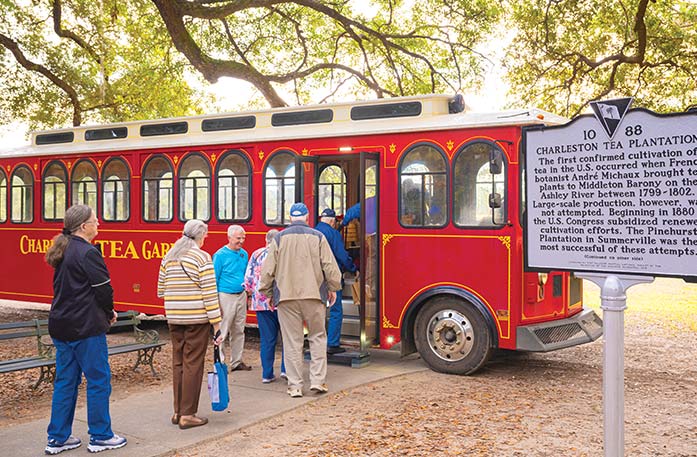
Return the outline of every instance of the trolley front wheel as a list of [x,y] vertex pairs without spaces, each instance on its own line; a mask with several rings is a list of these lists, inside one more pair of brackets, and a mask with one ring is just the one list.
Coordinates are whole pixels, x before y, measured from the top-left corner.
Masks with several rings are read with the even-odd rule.
[[416,319],[415,332],[415,342],[420,355],[434,371],[453,374],[467,375],[475,372],[490,358],[492,351],[492,337],[484,319],[480,312],[470,304],[457,297],[439,297],[431,300],[421,309]]

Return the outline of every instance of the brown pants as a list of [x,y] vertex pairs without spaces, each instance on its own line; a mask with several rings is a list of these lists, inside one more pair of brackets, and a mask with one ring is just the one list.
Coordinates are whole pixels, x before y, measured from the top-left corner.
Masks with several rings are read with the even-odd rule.
[[174,413],[181,415],[195,415],[198,409],[199,400],[203,377],[205,356],[209,338],[210,324],[178,325],[169,325],[172,348],[173,386],[174,408]]

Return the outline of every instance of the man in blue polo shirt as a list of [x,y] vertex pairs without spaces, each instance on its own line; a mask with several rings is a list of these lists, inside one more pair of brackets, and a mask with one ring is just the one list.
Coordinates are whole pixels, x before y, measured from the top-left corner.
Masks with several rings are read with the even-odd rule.
[[[356,267],[352,259],[346,250],[342,237],[339,231],[334,228],[336,221],[336,215],[334,210],[330,208],[325,208],[320,215],[320,221],[315,228],[323,234],[328,242],[342,274],[347,271],[352,273],[356,271]],[[342,297],[342,290],[336,291],[336,300],[334,304],[330,309],[329,323],[327,329],[327,353],[334,354],[345,352],[344,348],[340,347],[340,337],[343,318]],[[342,278],[342,289],[344,284]]]
[[213,261],[219,297],[219,302],[222,313],[221,332],[222,342],[220,346],[221,358],[224,358],[223,351],[224,342],[230,337],[230,371],[241,370],[249,371],[252,367],[242,362],[242,356],[245,337],[244,332],[246,320],[247,304],[247,297],[243,284],[248,261],[248,254],[242,247],[246,235],[244,229],[238,225],[233,225],[228,228],[227,234],[228,238],[228,244],[219,249],[213,256]]

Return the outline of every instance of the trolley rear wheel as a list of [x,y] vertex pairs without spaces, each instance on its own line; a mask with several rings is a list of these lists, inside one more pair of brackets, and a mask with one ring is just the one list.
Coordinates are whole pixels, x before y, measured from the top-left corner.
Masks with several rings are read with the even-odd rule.
[[489,359],[493,351],[492,346],[492,336],[481,313],[472,305],[457,297],[439,297],[431,300],[421,309],[416,319],[415,332],[415,341],[417,349],[422,357],[433,370],[445,373],[465,375],[475,372]]

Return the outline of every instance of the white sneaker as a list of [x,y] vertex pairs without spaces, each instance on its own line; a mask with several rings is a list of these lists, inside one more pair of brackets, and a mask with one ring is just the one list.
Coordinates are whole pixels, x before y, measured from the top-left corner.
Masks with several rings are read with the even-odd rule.
[[324,393],[328,392],[328,387],[326,383],[321,383],[323,384],[313,385],[311,386],[310,390],[315,392],[318,393]]
[[55,440],[51,439],[49,440],[45,449],[45,454],[49,455],[53,455],[61,453],[61,452],[77,448],[82,444],[81,440],[78,437],[70,436],[67,440],[61,443]]
[[293,398],[298,398],[303,396],[301,388],[295,387],[290,387],[287,390],[288,395]]
[[88,447],[88,451],[92,453],[100,452],[105,450],[109,450],[121,448],[127,444],[127,440],[125,437],[121,437],[115,434],[113,437],[107,440],[96,440],[91,437]]

